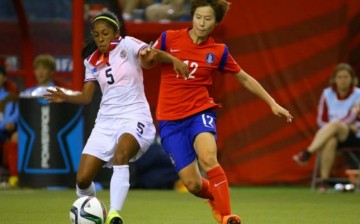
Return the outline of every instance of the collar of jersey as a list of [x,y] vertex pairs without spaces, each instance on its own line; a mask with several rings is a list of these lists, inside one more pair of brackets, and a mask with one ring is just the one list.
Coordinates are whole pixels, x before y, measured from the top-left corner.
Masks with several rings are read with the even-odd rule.
[[90,64],[96,67],[104,63],[109,66],[110,65],[109,60],[109,52],[110,52],[117,47],[116,46],[120,43],[121,39],[121,37],[117,38],[119,39],[113,39],[110,43],[108,51],[104,53],[100,52],[98,49],[90,56],[89,60]]

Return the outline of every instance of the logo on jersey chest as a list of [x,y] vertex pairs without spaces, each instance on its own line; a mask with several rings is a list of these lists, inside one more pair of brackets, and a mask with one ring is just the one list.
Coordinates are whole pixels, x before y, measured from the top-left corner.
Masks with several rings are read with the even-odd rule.
[[127,55],[127,51],[123,49],[123,50],[120,51],[120,57],[121,59],[125,59]]
[[214,63],[215,57],[216,56],[212,53],[207,53],[206,56],[206,60],[207,64],[211,64]]

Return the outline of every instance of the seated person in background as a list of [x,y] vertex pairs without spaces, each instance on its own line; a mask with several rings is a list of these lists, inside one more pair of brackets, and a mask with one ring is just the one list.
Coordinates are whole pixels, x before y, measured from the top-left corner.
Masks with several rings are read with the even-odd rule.
[[14,143],[16,136],[16,130],[18,115],[19,114],[17,101],[17,97],[16,93],[10,92],[6,87],[11,83],[11,91],[17,92],[17,89],[14,89],[13,83],[8,81],[6,75],[5,66],[0,65],[0,153],[0,163],[2,167],[9,170],[10,177],[8,181],[11,187],[16,186],[18,181],[17,162],[17,146],[16,141],[14,145]]
[[335,157],[337,148],[357,146],[360,146],[360,123],[358,119],[360,96],[360,89],[356,86],[358,81],[355,73],[349,64],[343,63],[339,63],[335,69],[330,79],[330,86],[323,90],[320,100],[318,110],[317,122],[320,127],[310,145],[304,150],[293,156],[293,160],[300,165],[306,165],[312,154],[317,151],[321,150],[320,179],[321,177],[320,191],[326,191],[329,185],[328,180]]
[[187,15],[189,16],[189,20],[191,20],[190,16],[189,7],[184,7],[185,3],[190,2],[187,0],[164,0],[160,3],[156,3],[151,5],[146,8],[145,13],[146,17],[148,21],[168,21],[175,20],[183,16]]
[[56,84],[53,79],[53,75],[54,75],[56,68],[55,58],[50,55],[46,54],[41,54],[36,57],[33,63],[35,77],[37,84],[36,86],[27,89],[22,93],[26,95],[30,94],[36,89],[39,87],[45,87],[56,86]]

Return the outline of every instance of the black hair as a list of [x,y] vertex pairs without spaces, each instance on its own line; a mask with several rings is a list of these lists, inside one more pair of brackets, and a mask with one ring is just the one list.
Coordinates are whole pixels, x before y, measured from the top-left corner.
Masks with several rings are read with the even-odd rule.
[[220,23],[221,22],[228,11],[230,6],[230,3],[225,0],[192,0],[191,3],[191,8],[190,12],[192,17],[193,18],[195,11],[198,7],[210,6],[214,10],[215,14],[215,19],[217,23]]
[[[118,18],[113,12],[109,11],[102,11],[95,16],[91,22],[91,27],[93,27],[93,25],[95,22],[100,20],[105,22],[115,30],[113,31],[120,31],[122,26],[122,23],[121,25]],[[97,50],[97,46],[94,39],[93,38],[92,34],[86,41],[83,49],[81,55],[83,59],[87,58],[90,55],[96,50]]]
[[115,30],[115,31],[120,30],[121,25],[118,18],[113,12],[109,11],[102,11],[95,16],[91,22],[92,25],[97,21],[101,20],[105,22]]
[[0,65],[0,74],[5,75],[6,75],[6,70],[4,65]]

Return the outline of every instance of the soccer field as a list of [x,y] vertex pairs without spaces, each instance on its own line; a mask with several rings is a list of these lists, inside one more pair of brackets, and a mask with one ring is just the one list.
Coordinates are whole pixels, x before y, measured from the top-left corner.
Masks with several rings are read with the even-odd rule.
[[[307,188],[275,187],[240,187],[231,189],[231,193],[233,213],[239,214],[243,220],[243,224],[344,224],[360,224],[360,219],[360,193],[342,193],[336,192],[324,194],[312,192]],[[202,200],[194,197],[188,193],[182,193],[174,191],[130,190],[128,198],[124,206],[122,214],[125,224],[210,224],[214,223],[208,205]],[[69,209],[76,197],[74,190],[66,190],[54,191],[26,189],[22,190],[0,190],[0,224],[69,224]],[[97,195],[109,208],[109,190],[98,191]]]

